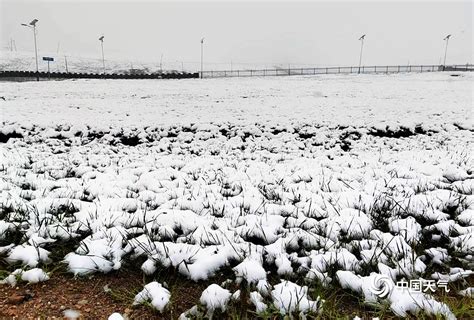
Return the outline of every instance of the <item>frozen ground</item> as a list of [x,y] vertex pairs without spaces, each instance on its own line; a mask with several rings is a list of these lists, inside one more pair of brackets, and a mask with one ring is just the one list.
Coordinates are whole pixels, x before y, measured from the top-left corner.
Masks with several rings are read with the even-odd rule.
[[[422,279],[446,282],[468,294],[474,268],[474,182],[472,154],[472,74],[421,74],[341,76],[161,81],[81,81],[1,83],[1,105],[0,256],[13,266],[24,266],[3,282],[48,280],[41,268],[49,263],[58,244],[75,238],[77,245],[61,258],[73,275],[117,271],[126,260],[141,261],[144,274],[153,275],[159,267],[173,268],[193,281],[208,280],[224,269],[233,270],[228,282],[211,285],[202,293],[200,306],[185,314],[224,312],[228,304],[241,298],[231,284],[245,284],[257,313],[272,308],[282,313],[320,311],[325,302],[311,295],[311,285],[340,286],[358,293],[368,305],[387,303],[397,316],[422,312],[455,318],[451,310],[430,295],[431,291],[411,292],[393,286],[397,281]],[[148,301],[159,310],[164,310],[171,296],[165,284],[151,281],[135,299],[137,303]],[[370,286],[389,288],[388,294],[375,294]]]

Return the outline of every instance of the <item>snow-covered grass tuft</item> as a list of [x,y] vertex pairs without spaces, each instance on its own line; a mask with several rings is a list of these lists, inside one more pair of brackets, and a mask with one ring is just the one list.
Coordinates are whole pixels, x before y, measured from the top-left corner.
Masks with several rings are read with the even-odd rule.
[[[458,312],[439,300],[439,294],[417,296],[410,300],[395,290],[385,301],[371,292],[368,285],[377,275],[387,277],[393,282],[420,279],[447,281],[452,291],[467,295],[472,284],[474,245],[474,177],[470,142],[473,136],[469,126],[459,125],[467,113],[470,76],[447,80],[444,74],[391,76],[326,78],[297,78],[268,81],[274,86],[258,88],[259,80],[230,79],[222,82],[208,81],[205,85],[216,86],[211,100],[203,94],[203,82],[162,83],[159,92],[147,82],[128,84],[134,91],[153,98],[136,99],[128,94],[119,80],[111,90],[101,82],[55,83],[42,95],[29,83],[22,99],[16,99],[18,84],[5,84],[6,102],[0,106],[4,119],[0,131],[0,259],[3,283],[11,283],[27,273],[27,281],[46,280],[44,275],[31,270],[51,270],[51,265],[59,263],[77,277],[116,272],[128,265],[138,265],[149,281],[159,280],[167,272],[209,287],[199,290],[200,304],[187,313],[191,316],[201,312],[229,314],[237,305],[261,314],[317,314],[332,304],[322,302],[328,292],[351,292],[371,307],[389,304],[393,314],[403,316],[422,312],[450,317]],[[148,304],[167,313],[173,288],[152,281],[136,297],[136,302]],[[105,105],[102,93],[117,103]],[[63,100],[55,100],[63,91],[71,94]],[[34,109],[38,119],[28,118]],[[137,113],[129,113],[130,105]]]
[[216,284],[212,284],[204,290],[200,298],[200,302],[206,307],[211,315],[217,308],[224,312],[226,310],[228,302],[229,302],[232,295],[229,291],[223,288]]
[[285,314],[291,314],[295,311],[305,313],[310,312],[317,313],[320,307],[320,301],[319,296],[316,301],[312,301],[308,299],[308,287],[304,286],[302,287],[296,284],[289,281],[283,281],[279,284],[275,285],[274,289],[271,293],[273,300],[275,306],[279,309],[280,313]]
[[145,302],[149,302],[154,308],[161,312],[164,310],[170,299],[170,292],[159,283],[157,282],[152,282],[144,286],[143,290],[137,294],[134,300],[134,304],[140,304]]

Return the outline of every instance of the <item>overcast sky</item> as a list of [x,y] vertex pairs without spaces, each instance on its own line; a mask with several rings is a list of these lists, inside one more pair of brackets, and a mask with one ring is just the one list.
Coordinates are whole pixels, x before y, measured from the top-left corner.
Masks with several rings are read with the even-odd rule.
[[19,24],[38,18],[38,45],[40,54],[50,52],[63,54],[93,57],[100,57],[100,44],[97,38],[103,34],[106,57],[122,58],[134,60],[159,61],[162,54],[164,61],[200,62],[200,38],[205,36],[205,62],[226,65],[231,63],[280,64],[347,65],[358,65],[360,42],[358,38],[363,34],[367,34],[364,46],[363,65],[407,64],[439,64],[444,54],[444,37],[449,33],[453,35],[449,43],[447,63],[460,63],[473,62],[473,6],[471,1],[459,2],[450,1],[440,2],[427,1],[417,2],[394,1],[372,2],[351,1],[341,2],[330,1],[283,2],[267,1],[258,3],[238,1],[211,2],[115,1],[88,1],[0,0],[0,30],[2,49],[7,50],[10,39],[14,39],[18,50],[33,52],[32,32]]

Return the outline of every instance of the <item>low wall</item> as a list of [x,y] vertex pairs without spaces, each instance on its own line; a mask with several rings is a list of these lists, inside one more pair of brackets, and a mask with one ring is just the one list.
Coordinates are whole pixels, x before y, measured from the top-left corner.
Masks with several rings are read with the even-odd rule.
[[50,79],[54,80],[65,79],[176,79],[199,78],[199,73],[164,73],[142,74],[105,74],[83,73],[66,73],[50,72],[52,73],[45,72],[23,71],[0,71],[0,80],[21,81],[37,80],[38,76],[40,80],[46,80]]

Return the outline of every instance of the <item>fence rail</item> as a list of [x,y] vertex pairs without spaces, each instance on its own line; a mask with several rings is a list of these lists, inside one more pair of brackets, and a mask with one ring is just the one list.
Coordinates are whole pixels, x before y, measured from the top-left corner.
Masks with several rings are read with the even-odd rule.
[[326,67],[304,68],[293,68],[285,69],[281,68],[275,69],[259,69],[212,71],[204,71],[199,74],[201,78],[239,77],[250,77],[283,76],[298,75],[302,76],[307,75],[336,74],[352,74],[395,73],[418,72],[454,71],[474,71],[474,65],[467,64],[465,65],[453,65],[449,66],[431,65],[421,65],[375,66],[347,67]]
[[371,66],[351,67],[332,67],[273,69],[259,69],[212,71],[204,71],[200,73],[177,73],[179,72],[165,73],[135,74],[105,74],[83,73],[33,72],[35,71],[0,71],[0,80],[30,80],[31,78],[38,79],[68,79],[72,78],[95,79],[172,79],[195,78],[249,77],[284,76],[298,75],[302,76],[328,74],[352,74],[359,73],[364,74],[387,73],[425,72],[448,71],[474,71],[474,65],[469,64],[463,65],[452,65],[448,66],[430,65],[396,66]]

